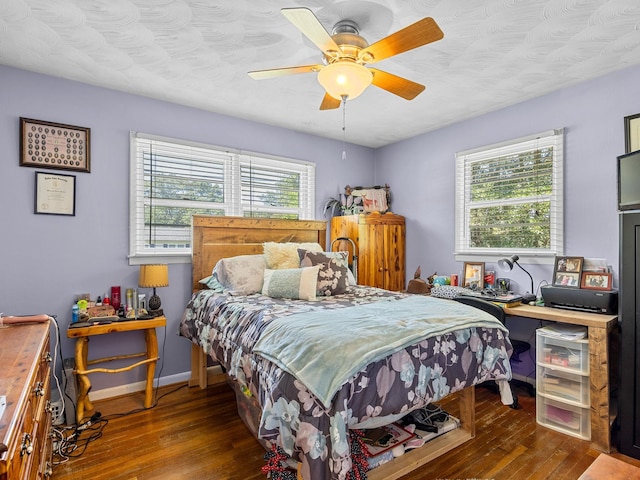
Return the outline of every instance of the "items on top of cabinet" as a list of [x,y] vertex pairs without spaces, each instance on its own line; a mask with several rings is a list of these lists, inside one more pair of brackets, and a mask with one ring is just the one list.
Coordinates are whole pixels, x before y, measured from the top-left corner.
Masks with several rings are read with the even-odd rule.
[[368,187],[357,186],[352,188],[350,185],[345,186],[345,192],[336,198],[329,198],[324,205],[324,212],[325,216],[329,213],[333,216],[340,216],[366,213],[385,213],[390,211],[391,199],[390,188],[387,183],[383,186],[380,185]]

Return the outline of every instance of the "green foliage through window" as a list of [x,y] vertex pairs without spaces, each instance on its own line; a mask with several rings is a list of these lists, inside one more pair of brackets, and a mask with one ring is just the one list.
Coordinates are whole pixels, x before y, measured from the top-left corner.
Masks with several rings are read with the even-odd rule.
[[547,134],[496,146],[458,154],[456,160],[456,253],[526,252],[556,254],[562,247],[562,131]]
[[315,166],[308,163],[244,153],[212,146],[161,138],[132,132],[131,139],[132,187],[130,255],[173,253],[190,254],[191,216],[196,215],[226,215],[299,219],[314,217]]

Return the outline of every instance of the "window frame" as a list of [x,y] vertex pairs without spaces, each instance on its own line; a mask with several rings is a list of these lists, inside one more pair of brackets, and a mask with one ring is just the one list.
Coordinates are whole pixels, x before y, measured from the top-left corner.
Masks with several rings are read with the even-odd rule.
[[[454,256],[457,261],[495,261],[515,254],[519,255],[522,263],[552,264],[555,256],[564,254],[564,214],[563,191],[564,129],[555,129],[536,134],[457,153],[455,169],[455,245]],[[550,237],[549,249],[470,247],[469,215],[474,204],[470,201],[470,176],[468,172],[473,163],[498,157],[547,147],[553,145],[552,190],[549,199],[551,204]],[[496,205],[509,205],[510,200],[492,202]]]
[[[315,215],[315,163],[223,147],[213,145],[132,131],[130,136],[129,225],[129,265],[140,265],[151,261],[159,263],[190,263],[192,255],[191,246],[171,252],[168,248],[152,249],[143,247],[144,241],[141,237],[145,234],[144,217],[145,200],[144,185],[144,153],[139,153],[138,142],[161,142],[185,148],[194,147],[210,151],[213,156],[219,156],[223,164],[224,185],[225,197],[222,203],[211,202],[212,208],[223,208],[225,216],[242,216],[247,212],[263,213],[273,211],[277,213],[296,213],[300,219],[313,219]],[[267,168],[272,168],[299,174],[305,179],[299,186],[299,208],[267,207],[248,207],[243,203],[241,169],[250,164]],[[184,203],[190,201],[177,199],[174,201],[164,199],[160,202],[167,205]],[[196,205],[200,208],[204,205]]]

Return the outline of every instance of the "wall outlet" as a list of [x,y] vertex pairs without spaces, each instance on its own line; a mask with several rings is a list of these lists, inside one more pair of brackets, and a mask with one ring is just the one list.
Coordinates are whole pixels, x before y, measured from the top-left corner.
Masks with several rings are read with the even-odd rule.
[[50,402],[51,413],[52,417],[52,425],[60,425],[64,424],[64,411],[63,407],[62,400],[56,400],[52,399]]

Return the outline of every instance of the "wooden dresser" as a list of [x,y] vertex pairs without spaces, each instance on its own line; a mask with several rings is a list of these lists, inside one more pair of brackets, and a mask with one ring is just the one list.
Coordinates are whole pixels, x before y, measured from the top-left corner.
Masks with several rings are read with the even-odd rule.
[[0,328],[0,395],[6,396],[6,408],[0,420],[0,480],[29,480],[50,478],[52,471],[51,411],[50,402],[50,368],[51,361],[49,337],[49,322],[10,326]]

